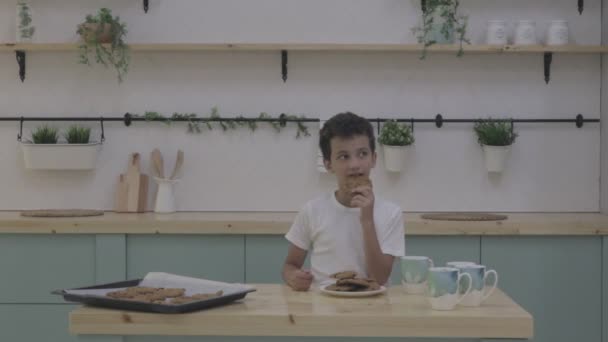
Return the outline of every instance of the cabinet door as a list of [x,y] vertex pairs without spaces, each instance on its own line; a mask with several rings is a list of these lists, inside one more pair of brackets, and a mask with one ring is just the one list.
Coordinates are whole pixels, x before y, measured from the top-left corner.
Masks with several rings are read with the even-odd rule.
[[244,282],[244,236],[226,235],[130,235],[127,239],[127,278],[131,279],[143,277],[149,272],[165,272],[219,281],[232,282]]
[[0,272],[2,276],[0,282],[0,303],[64,303],[63,297],[49,294],[52,290],[94,285],[95,281],[95,235],[49,235],[1,234],[0,239]]
[[539,237],[524,236],[520,237],[482,237],[482,263],[497,270],[499,277],[499,287],[525,309],[533,315],[535,332],[533,341],[552,342],[561,342],[582,341],[597,342],[601,341],[602,325],[601,319],[602,277],[602,246],[600,237],[553,236]]

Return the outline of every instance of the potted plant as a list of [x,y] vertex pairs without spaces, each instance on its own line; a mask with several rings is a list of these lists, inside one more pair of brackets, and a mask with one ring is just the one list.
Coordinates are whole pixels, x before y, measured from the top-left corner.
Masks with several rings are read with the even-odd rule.
[[130,59],[129,50],[127,45],[124,40],[127,32],[126,28],[126,24],[121,22],[118,16],[113,17],[110,9],[105,8],[101,8],[98,13],[94,16],[90,14],[86,16],[85,22],[78,25],[77,33],[81,36],[82,40],[80,47],[80,63],[90,65],[90,56],[94,55],[95,62],[106,67],[111,66],[117,71],[119,82],[122,82],[124,75],[127,73]]
[[95,168],[96,161],[100,143],[90,141],[90,128],[80,127],[76,125],[70,126],[64,136],[66,143],[58,143],[59,139],[59,134],[56,128],[44,125],[37,128],[32,134],[32,140],[21,144],[24,155],[25,167],[29,169],[54,170],[89,170]]
[[470,42],[466,37],[466,32],[468,20],[467,16],[460,15],[458,11],[460,5],[459,0],[425,0],[425,6],[422,10],[421,24],[413,28],[412,30],[417,39],[418,43],[423,45],[421,60],[426,57],[427,48],[434,44],[453,44],[457,39],[459,43],[458,57],[463,55],[463,42],[470,44]]
[[32,24],[32,14],[31,7],[28,1],[22,0],[17,1],[17,17],[18,15],[17,24],[17,42],[31,42],[35,32],[35,28]]
[[514,142],[518,134],[514,132],[513,127],[510,122],[503,120],[490,120],[481,120],[475,123],[474,128],[479,143],[482,147],[484,158],[486,168],[488,172],[501,173],[504,169],[505,164],[510,152],[510,147]]
[[414,143],[414,137],[411,129],[409,126],[398,123],[396,120],[386,121],[382,128],[378,140],[382,147],[384,163],[386,169],[392,172],[400,172],[404,164],[404,161],[407,157],[408,148]]

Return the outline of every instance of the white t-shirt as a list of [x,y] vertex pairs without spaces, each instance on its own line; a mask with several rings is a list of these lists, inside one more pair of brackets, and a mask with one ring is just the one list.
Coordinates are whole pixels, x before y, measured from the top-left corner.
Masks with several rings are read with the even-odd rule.
[[[360,222],[360,209],[345,207],[337,201],[333,192],[318,197],[306,203],[302,210],[298,213],[292,226],[286,235],[286,239],[298,247],[311,252],[311,270],[316,284],[329,279],[329,275],[341,271],[352,270],[363,276],[367,276],[362,228]],[[400,207],[388,201],[376,197],[374,204],[374,220],[378,242],[383,253],[397,257],[405,255],[404,230],[403,216]]]

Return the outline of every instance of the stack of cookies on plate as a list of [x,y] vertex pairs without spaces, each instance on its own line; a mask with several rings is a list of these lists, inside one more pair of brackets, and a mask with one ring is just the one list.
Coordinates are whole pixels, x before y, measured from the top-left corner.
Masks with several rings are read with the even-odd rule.
[[343,271],[331,275],[332,278],[336,279],[335,283],[328,286],[324,289],[331,291],[346,292],[359,292],[379,290],[380,286],[376,280],[372,278],[361,278],[357,277],[357,273],[353,271]]

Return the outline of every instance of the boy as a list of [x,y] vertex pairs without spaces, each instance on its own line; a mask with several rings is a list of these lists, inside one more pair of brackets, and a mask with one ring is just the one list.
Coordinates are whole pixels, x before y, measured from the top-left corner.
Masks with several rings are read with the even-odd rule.
[[[299,291],[307,291],[313,282],[319,283],[329,279],[331,274],[343,271],[355,271],[361,277],[375,278],[382,285],[388,281],[392,268],[394,257],[403,256],[405,251],[403,221],[401,209],[397,205],[375,197],[370,181],[365,182],[376,162],[375,141],[373,129],[369,121],[350,112],[337,114],[326,122],[320,132],[320,145],[326,169],[336,176],[338,189],[318,197],[308,202],[298,214],[285,238],[290,242],[288,253],[282,271],[284,281],[293,289]],[[302,269],[303,264],[311,248],[311,271]]]

